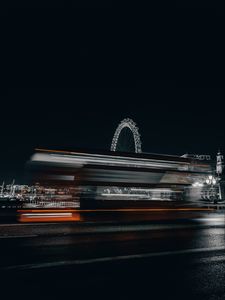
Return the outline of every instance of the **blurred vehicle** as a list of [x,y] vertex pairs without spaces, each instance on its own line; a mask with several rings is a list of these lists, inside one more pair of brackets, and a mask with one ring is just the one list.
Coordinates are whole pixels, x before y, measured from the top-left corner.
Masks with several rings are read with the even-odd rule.
[[[19,221],[33,221],[64,220],[80,220],[79,212],[92,209],[114,209],[134,207],[139,208],[164,207],[174,208],[200,205],[199,199],[201,193],[202,185],[195,186],[195,182],[205,182],[207,176],[212,172],[210,164],[204,163],[192,158],[186,158],[177,156],[152,154],[111,152],[96,153],[55,151],[39,149],[32,157],[27,167],[30,179],[32,184],[41,187],[41,198],[37,191],[35,200],[28,203],[24,203],[23,209],[18,211]],[[35,220],[35,204],[37,209],[36,213],[38,217]],[[50,216],[50,210],[54,210],[52,215]],[[32,207],[32,212],[28,211]],[[40,216],[40,208],[42,212]]]

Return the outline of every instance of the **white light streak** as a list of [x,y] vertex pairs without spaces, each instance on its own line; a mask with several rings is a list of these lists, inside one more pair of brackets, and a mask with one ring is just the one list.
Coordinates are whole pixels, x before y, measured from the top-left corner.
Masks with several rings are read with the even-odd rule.
[[109,196],[116,197],[116,196],[123,197],[144,197],[147,195],[143,194],[131,194],[115,193],[109,193],[111,194],[105,193],[100,194],[103,196],[111,197]]
[[72,216],[72,213],[26,213],[21,215],[28,217],[29,218],[44,217],[53,217],[62,216],[60,217],[64,216],[62,217],[68,216],[66,217]]
[[149,168],[170,169],[176,169],[181,170],[181,162],[175,162],[159,161],[151,159],[128,158],[120,157],[116,157],[104,155],[91,155],[93,154],[83,156],[83,155],[78,154],[75,156],[64,155],[50,154],[41,153],[37,153],[32,156],[31,161],[36,162],[46,162],[50,163],[63,164],[77,167],[81,167],[87,164],[96,164],[96,163],[105,165],[120,166],[128,166]]

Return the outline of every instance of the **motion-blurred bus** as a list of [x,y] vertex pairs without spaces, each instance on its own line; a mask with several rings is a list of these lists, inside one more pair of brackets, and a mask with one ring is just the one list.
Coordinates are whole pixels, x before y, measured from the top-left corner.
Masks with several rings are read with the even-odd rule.
[[124,209],[128,210],[132,208],[140,209],[159,208],[164,207],[174,209],[187,206],[198,207],[200,206],[201,191],[206,179],[212,172],[210,164],[191,158],[167,155],[126,153],[116,152],[91,153],[81,152],[55,151],[40,149],[32,156],[28,166],[28,172],[31,184],[35,186],[36,193],[33,198],[27,197],[23,203],[23,208],[18,211],[19,221],[25,222],[34,221],[66,221],[64,220],[73,221],[80,220],[80,212],[87,212],[91,210],[113,210]]

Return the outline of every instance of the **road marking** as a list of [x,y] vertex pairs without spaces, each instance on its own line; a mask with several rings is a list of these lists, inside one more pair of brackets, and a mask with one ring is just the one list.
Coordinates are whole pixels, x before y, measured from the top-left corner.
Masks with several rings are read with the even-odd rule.
[[[202,248],[188,249],[172,251],[156,252],[140,254],[124,255],[120,256],[95,258],[79,260],[60,261],[56,262],[52,262],[37,264],[30,264],[4,267],[3,270],[26,270],[56,267],[59,267],[75,265],[82,265],[86,264],[99,263],[117,261],[122,261],[132,259],[138,259],[158,257],[165,256],[169,256],[186,254],[197,253],[204,253],[212,251],[218,251],[225,250],[224,245],[219,247]],[[225,260],[225,256],[217,256],[210,258],[205,258],[199,259],[199,262],[214,262],[221,261]],[[215,258],[215,260],[212,259]]]

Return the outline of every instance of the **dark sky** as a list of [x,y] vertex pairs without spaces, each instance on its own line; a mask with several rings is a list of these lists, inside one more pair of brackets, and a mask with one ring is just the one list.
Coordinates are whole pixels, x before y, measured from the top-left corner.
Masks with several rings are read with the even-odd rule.
[[76,4],[71,0],[64,6],[60,1],[54,2],[57,7],[43,8],[41,2],[32,2],[36,9],[28,8],[25,3],[23,8],[11,8],[7,16],[11,21],[8,35],[10,47],[9,79],[8,88],[2,90],[1,100],[1,136],[0,179],[8,181],[14,178],[19,181],[23,180],[24,165],[36,147],[64,149],[109,149],[114,132],[119,122],[126,117],[132,118],[137,124],[142,137],[143,151],[148,152],[176,154],[180,155],[186,152],[215,155],[218,148],[224,150],[224,16],[223,1],[199,1],[181,1],[172,5],[158,1],[158,6],[123,7],[114,5],[114,2],[83,2]]

